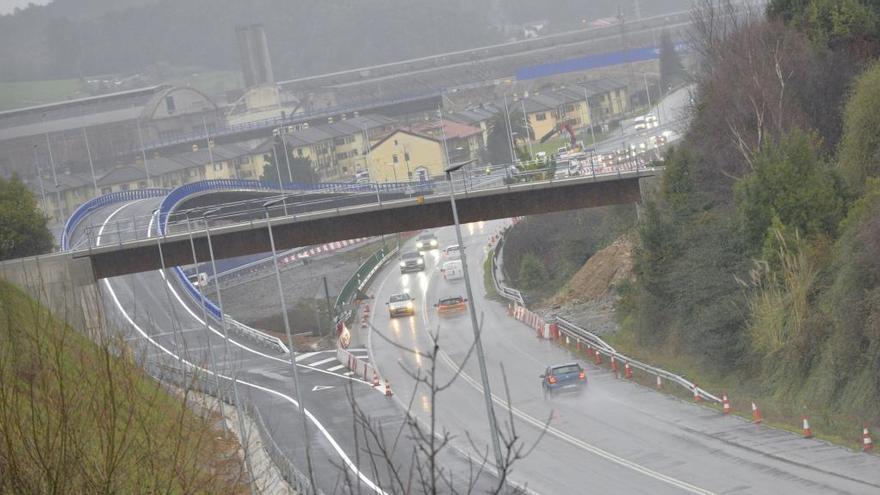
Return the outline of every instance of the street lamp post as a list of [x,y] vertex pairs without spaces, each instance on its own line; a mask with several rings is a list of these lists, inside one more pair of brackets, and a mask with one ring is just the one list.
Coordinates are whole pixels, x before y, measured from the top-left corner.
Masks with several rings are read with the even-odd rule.
[[471,161],[467,161],[448,167],[445,171],[447,179],[450,185],[450,199],[458,245],[462,246],[461,253],[461,259],[467,298],[472,302],[468,305],[475,342],[475,348],[478,359],[486,408],[489,422],[490,431],[497,468],[501,469],[503,465],[503,459],[495,414],[481,338],[481,330],[478,324],[468,269],[466,251],[464,247],[455,199],[454,184],[451,174]]
[[[221,422],[225,433],[227,431],[223,403],[219,370],[217,366],[216,357],[211,341],[211,332],[207,313],[206,298],[202,284],[199,280],[199,294],[202,310],[202,315],[208,352],[215,379],[216,393],[221,416],[225,420]],[[196,253],[190,220],[190,212],[186,212],[186,221],[187,231],[191,247],[194,265],[196,270],[197,278],[199,273],[199,264]]]
[[[208,221],[208,216],[225,208],[221,206],[204,212],[202,216],[205,223],[205,231],[209,249],[209,253],[218,305],[219,305],[221,326],[223,330],[223,334],[225,346],[226,358],[229,358],[230,350],[227,321],[226,315],[223,310],[222,294],[220,289],[218,276]],[[243,438],[245,462],[251,482],[254,480],[254,472],[250,460],[248,437],[243,425],[243,411],[241,402],[239,400],[235,383],[237,379],[237,372],[233,377],[233,389],[235,406],[240,425],[242,438]]]
[[274,239],[274,235],[269,212],[269,208],[284,200],[284,198],[271,200],[263,204],[265,212],[267,225],[277,286],[280,302],[284,327],[289,349],[289,363],[291,367],[293,376],[295,396],[300,408],[302,421],[303,439],[306,455],[309,479],[312,487],[316,486],[313,476],[310,453],[308,422],[306,416],[306,410],[301,391],[301,385],[298,374],[298,368],[296,364],[296,351],[293,343],[290,325],[277,257]]

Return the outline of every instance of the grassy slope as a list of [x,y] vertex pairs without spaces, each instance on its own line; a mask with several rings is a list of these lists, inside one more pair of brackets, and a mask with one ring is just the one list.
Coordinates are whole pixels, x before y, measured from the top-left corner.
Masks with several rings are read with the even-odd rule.
[[47,103],[75,97],[87,96],[79,93],[81,88],[77,79],[58,80],[15,82],[0,82],[0,110],[4,110]]
[[200,492],[245,493],[236,444],[216,430],[216,423],[195,416],[179,397],[170,394],[154,380],[148,377],[126,352],[122,359],[110,350],[124,345],[118,340],[101,347],[54,318],[31,298],[5,282],[0,281],[0,492],[13,493],[135,493],[139,492],[194,493]]

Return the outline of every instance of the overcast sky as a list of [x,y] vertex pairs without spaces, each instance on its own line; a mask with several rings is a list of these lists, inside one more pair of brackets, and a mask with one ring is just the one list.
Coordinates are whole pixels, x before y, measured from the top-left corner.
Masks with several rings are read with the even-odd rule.
[[50,0],[0,0],[0,14],[7,14],[12,13],[15,7],[25,8],[29,3],[31,3],[42,5],[49,3]]

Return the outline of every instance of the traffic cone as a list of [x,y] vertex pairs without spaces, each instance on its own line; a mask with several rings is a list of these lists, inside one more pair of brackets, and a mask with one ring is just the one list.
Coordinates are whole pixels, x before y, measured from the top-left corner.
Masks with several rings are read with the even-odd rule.
[[726,415],[730,413],[731,409],[731,408],[728,396],[727,395],[725,391],[722,395],[722,413]]
[[628,379],[632,379],[633,377],[633,372],[631,367],[629,363],[627,362],[626,362],[624,367],[625,373],[625,378]]
[[377,373],[374,370],[372,381],[372,386],[375,387],[379,387],[380,385],[380,379]]
[[873,451],[873,444],[869,429],[866,424],[863,428],[863,442],[862,451],[864,452]]
[[387,378],[385,381],[385,396],[390,397],[393,395],[391,388],[390,382]]
[[699,389],[696,383],[695,383],[693,387],[693,394],[694,400],[695,402],[699,402],[702,400],[700,395],[699,393]]
[[751,403],[753,418],[753,422],[756,423],[761,423],[762,421],[762,417],[760,411],[760,410],[754,401]]
[[618,370],[618,366],[614,356],[611,356],[611,367],[612,371],[617,372]]
[[803,416],[803,437],[809,439],[809,438],[813,438],[813,434],[809,424],[807,416]]
[[660,375],[657,375],[656,378],[656,387],[658,390],[662,389],[662,380]]
[[587,354],[590,358],[591,357],[594,355],[594,352],[591,346],[587,346]]
[[594,363],[597,365],[601,365],[602,363],[602,358],[601,354],[597,349],[594,354]]

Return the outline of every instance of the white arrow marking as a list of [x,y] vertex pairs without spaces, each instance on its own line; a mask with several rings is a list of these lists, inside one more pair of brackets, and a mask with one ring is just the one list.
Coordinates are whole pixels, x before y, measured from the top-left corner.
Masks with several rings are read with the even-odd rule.
[[319,391],[333,388],[333,386],[314,386],[312,390],[313,392],[315,391]]

